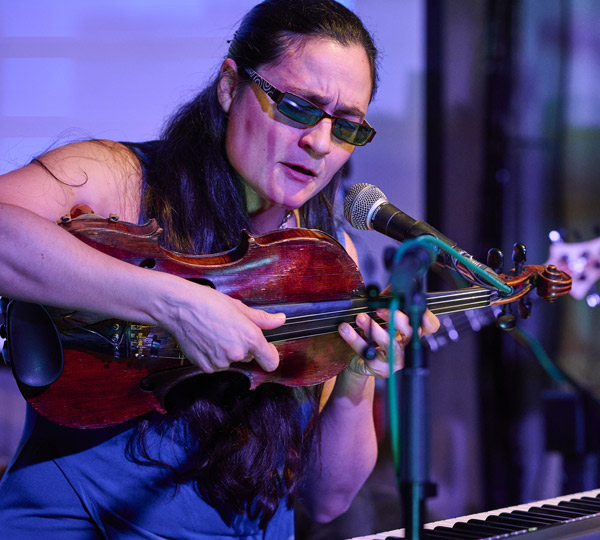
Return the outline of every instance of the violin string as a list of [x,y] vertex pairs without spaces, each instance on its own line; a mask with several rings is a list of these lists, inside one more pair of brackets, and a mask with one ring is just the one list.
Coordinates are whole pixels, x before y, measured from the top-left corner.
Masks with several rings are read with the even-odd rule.
[[[443,313],[447,309],[451,309],[454,311],[467,310],[472,309],[472,306],[479,307],[478,302],[489,302],[491,295],[489,291],[479,289],[474,293],[431,293],[427,295],[427,307],[435,313]],[[351,315],[369,311],[369,301],[364,298],[362,303],[345,310],[326,311],[295,316],[289,316],[287,320],[290,322],[295,321],[313,320],[317,317],[325,317],[331,314],[346,314]],[[471,303],[475,300],[476,304]]]
[[[277,330],[265,331],[263,332],[269,341],[274,341],[290,339],[311,338],[320,335],[333,333],[337,331],[337,327],[340,321],[338,320],[329,325],[321,325],[317,326],[308,324],[305,326],[299,327],[291,331],[287,330],[283,330],[279,332]],[[456,328],[457,332],[468,328],[471,325],[467,322],[461,324],[461,328]],[[354,320],[348,320],[347,323],[351,325],[354,329],[358,329],[358,326]],[[386,324],[386,321],[377,317],[374,317],[375,321],[381,324]],[[482,305],[477,308],[478,309],[489,307],[488,305]]]
[[[428,306],[431,311],[436,314],[440,314],[479,308],[489,305],[489,294],[470,297],[467,302],[464,297],[460,303],[450,302],[446,299],[436,302],[428,302]],[[300,323],[317,320],[326,320],[332,317],[346,317],[353,316],[360,313],[374,311],[368,306],[368,302],[365,301],[363,305],[356,306],[352,308],[344,310],[339,310],[288,317],[286,324],[293,324],[296,322]]]
[[[363,305],[344,310],[339,310],[314,314],[289,317],[285,324],[277,329],[264,331],[265,336],[272,341],[280,339],[291,339],[292,335],[296,337],[308,337],[321,334],[335,332],[340,323],[345,321],[356,328],[354,321],[356,315],[362,313],[375,314],[375,310],[369,307],[367,300]],[[478,290],[476,295],[470,294],[469,302],[465,302],[465,295],[452,293],[444,295],[437,293],[431,296],[437,297],[443,300],[427,304],[429,308],[434,314],[443,314],[483,308],[489,306],[490,292],[485,290]],[[462,303],[449,303],[447,298],[461,296]],[[378,322],[386,322],[381,319],[377,317]]]
[[[424,342],[431,350],[435,350],[430,343],[431,340],[440,341],[441,334],[444,335],[444,343],[447,340],[454,342],[458,340],[458,337],[454,338],[449,333],[455,331],[457,335],[464,333],[468,330],[475,332],[491,323],[495,320],[495,314],[490,306],[481,306],[488,309],[482,309],[470,310],[457,313],[458,317],[451,317],[451,329],[443,325],[438,333],[424,337]],[[334,332],[336,328],[324,328],[325,331],[309,333],[305,333],[299,337],[310,339],[325,334]],[[287,333],[281,333],[278,340],[276,335],[270,336],[270,341],[277,341],[291,338]],[[477,320],[477,325],[474,327],[473,321],[470,320],[467,313],[478,313]],[[176,356],[160,355],[159,358],[180,360],[181,356]],[[348,321],[352,328],[358,329],[357,324],[353,321]],[[376,318],[376,322],[385,323],[382,319]],[[482,318],[481,312],[484,314]],[[444,345],[436,345],[439,347]]]
[[[351,325],[354,329],[358,329],[355,319],[359,313],[366,313],[370,315],[380,324],[387,323],[376,315],[376,310],[369,306],[369,302],[365,297],[362,302],[349,309],[327,311],[288,317],[283,326],[273,330],[267,330],[263,332],[269,341],[279,341],[288,339],[307,338],[336,332],[340,323],[344,321]],[[433,313],[440,315],[474,310],[488,307],[491,295],[489,290],[478,288],[471,288],[463,290],[447,292],[427,293],[427,306]],[[465,327],[469,326],[469,321],[460,325]]]

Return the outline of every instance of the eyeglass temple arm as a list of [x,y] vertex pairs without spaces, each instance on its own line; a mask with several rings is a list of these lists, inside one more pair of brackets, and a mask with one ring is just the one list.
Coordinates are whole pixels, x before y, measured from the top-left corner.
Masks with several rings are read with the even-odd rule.
[[251,68],[245,68],[246,72],[255,83],[258,84],[265,93],[272,98],[275,103],[279,104],[284,94],[276,88],[263,78],[255,71]]

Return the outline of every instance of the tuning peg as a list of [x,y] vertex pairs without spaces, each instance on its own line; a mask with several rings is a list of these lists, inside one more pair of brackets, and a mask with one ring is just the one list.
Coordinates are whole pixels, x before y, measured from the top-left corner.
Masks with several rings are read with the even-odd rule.
[[506,314],[500,314],[497,318],[497,326],[501,329],[507,331],[512,330],[516,325],[516,316],[510,312]]
[[506,331],[511,330],[516,326],[516,316],[512,313],[512,309],[510,304],[506,304],[502,306],[502,312],[498,316],[496,322],[499,328]]
[[501,250],[493,248],[488,251],[487,258],[487,265],[491,268],[498,273],[502,269],[504,262],[504,256]]
[[525,319],[529,318],[531,314],[531,310],[532,304],[530,298],[525,297],[518,300],[518,310],[520,318]]
[[513,246],[513,250],[512,259],[515,265],[515,269],[514,270],[516,275],[519,275],[521,273],[523,265],[526,261],[526,246],[522,243],[515,243]]

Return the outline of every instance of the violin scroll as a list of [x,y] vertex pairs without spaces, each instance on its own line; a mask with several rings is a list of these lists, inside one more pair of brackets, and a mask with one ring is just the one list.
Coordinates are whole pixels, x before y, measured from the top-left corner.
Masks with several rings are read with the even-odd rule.
[[559,297],[567,294],[571,291],[572,283],[572,279],[570,275],[565,272],[560,270],[555,265],[549,265],[543,268],[545,269],[538,275],[537,292],[539,296],[551,302]]
[[[502,313],[498,316],[497,323],[502,330],[511,330],[516,324],[517,317],[513,312],[512,303],[518,302],[517,314],[524,319],[529,318],[531,311],[531,302],[528,295],[534,288],[540,297],[550,302],[570,292],[572,284],[572,279],[570,275],[560,270],[554,265],[525,265],[526,247],[519,243],[514,245],[513,260],[515,266],[512,271],[507,274],[500,274],[501,278],[513,289],[513,293],[505,297],[501,297],[491,303],[494,305],[502,305]],[[496,253],[495,260],[500,259]]]

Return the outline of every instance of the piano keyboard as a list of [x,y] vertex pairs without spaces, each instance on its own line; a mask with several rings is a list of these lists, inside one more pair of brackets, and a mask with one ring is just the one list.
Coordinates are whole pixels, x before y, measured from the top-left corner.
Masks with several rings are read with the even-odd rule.
[[[422,539],[458,540],[477,539],[504,539],[527,535],[527,540],[552,540],[572,538],[600,539],[600,489],[594,490],[496,510],[425,524]],[[351,540],[392,540],[405,538],[403,529],[395,530],[367,536],[357,537]]]

